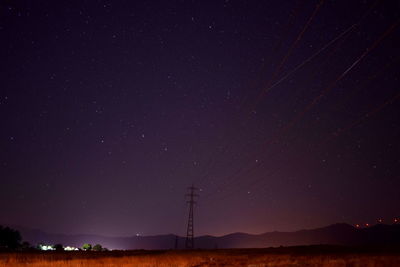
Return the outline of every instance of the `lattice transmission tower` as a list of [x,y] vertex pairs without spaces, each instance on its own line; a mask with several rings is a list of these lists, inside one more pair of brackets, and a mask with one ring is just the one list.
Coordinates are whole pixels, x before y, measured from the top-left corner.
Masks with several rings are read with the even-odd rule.
[[192,185],[193,186],[188,187],[189,193],[185,195],[190,199],[186,202],[189,204],[189,214],[187,228],[186,240],[185,245],[186,249],[193,249],[194,247],[194,206],[196,203],[195,198],[199,196],[199,195],[195,193],[198,189]]

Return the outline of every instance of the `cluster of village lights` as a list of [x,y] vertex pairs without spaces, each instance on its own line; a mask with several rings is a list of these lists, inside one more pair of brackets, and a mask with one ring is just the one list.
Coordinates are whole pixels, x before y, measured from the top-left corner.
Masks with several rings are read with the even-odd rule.
[[[52,245],[40,245],[38,246],[40,250],[47,251],[52,251],[57,249]],[[67,247],[63,247],[64,251],[77,251],[80,249],[75,247],[69,246],[65,246]]]
[[[356,228],[369,227],[372,225],[368,223],[364,223],[366,224],[355,224],[355,226]],[[393,224],[397,224],[400,223],[400,219],[398,218],[394,218],[393,220]],[[384,222],[384,220],[383,219],[379,219],[377,220],[378,224],[383,224]]]

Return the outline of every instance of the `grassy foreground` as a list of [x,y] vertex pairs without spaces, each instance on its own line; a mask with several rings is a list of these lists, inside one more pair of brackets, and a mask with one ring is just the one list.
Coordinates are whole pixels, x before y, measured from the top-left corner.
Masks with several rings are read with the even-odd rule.
[[123,251],[101,252],[31,252],[9,253],[0,253],[0,267],[26,266],[39,267],[59,267],[63,266],[72,267],[80,267],[84,266],[103,267],[119,266],[154,267],[152,266],[163,267],[172,266],[176,267],[197,266],[239,266],[256,267],[279,266],[299,266],[338,267],[344,266],[355,267],[396,266],[400,266],[400,253],[397,251],[362,251],[313,248],[300,248],[264,249],[242,249],[220,250],[173,251]]

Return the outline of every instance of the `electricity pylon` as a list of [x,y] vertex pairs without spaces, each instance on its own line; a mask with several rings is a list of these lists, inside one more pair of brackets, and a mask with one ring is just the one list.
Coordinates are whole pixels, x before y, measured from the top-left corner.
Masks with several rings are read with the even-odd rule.
[[195,197],[196,197],[200,196],[194,192],[198,190],[198,189],[192,185],[191,187],[188,187],[189,192],[190,193],[185,196],[190,198],[187,202],[189,205],[189,213],[187,229],[186,240],[185,245],[186,249],[193,249],[194,247],[194,218],[193,214],[194,210],[194,205],[196,204]]

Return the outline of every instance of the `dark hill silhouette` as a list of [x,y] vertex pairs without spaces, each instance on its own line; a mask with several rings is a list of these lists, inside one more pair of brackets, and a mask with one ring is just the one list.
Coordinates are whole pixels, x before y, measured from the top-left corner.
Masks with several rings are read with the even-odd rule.
[[[195,247],[204,249],[225,248],[258,248],[267,247],[290,246],[317,245],[321,244],[354,246],[355,245],[400,245],[400,225],[377,225],[367,228],[359,229],[347,224],[341,223],[315,229],[290,232],[272,232],[256,235],[241,233],[235,233],[219,237],[211,236],[200,236],[195,238]],[[24,240],[28,241],[32,244],[55,244],[60,243],[66,245],[79,247],[84,243],[101,244],[106,247],[112,249],[174,249],[176,236],[171,234],[167,235],[147,236],[119,237],[111,237],[96,235],[75,235],[51,234],[41,231],[15,226],[13,228],[18,229],[21,233]],[[178,237],[179,248],[183,248],[185,241],[185,237]]]

